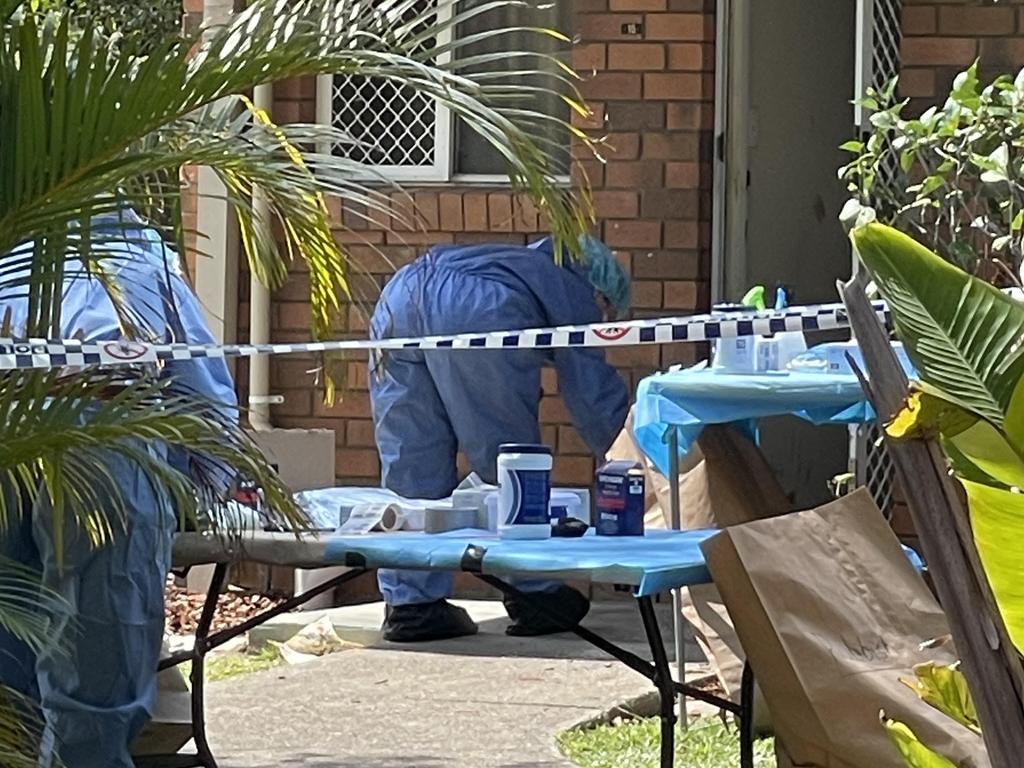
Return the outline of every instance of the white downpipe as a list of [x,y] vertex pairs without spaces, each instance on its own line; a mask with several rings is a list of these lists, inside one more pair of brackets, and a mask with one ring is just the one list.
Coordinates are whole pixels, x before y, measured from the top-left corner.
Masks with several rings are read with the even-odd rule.
[[[249,378],[249,421],[252,428],[258,431],[271,429],[270,408],[270,357],[258,354],[250,359]],[[255,344],[265,344],[270,342],[271,322],[271,293],[253,272],[250,283],[250,343]],[[273,101],[273,85],[264,83],[254,89],[253,102],[257,109],[270,113]],[[253,207],[257,220],[269,222],[269,203],[258,186],[253,192]]]

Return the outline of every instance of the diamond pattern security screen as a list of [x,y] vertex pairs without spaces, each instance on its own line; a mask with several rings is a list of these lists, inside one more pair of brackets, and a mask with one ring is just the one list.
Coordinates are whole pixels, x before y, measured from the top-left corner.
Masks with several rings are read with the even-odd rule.
[[[361,163],[392,178],[416,180],[444,180],[448,175],[450,121],[447,111],[436,105],[432,99],[410,88],[379,79],[349,76],[329,76],[321,81],[321,118],[351,136],[351,142],[337,144],[330,149],[333,153]],[[401,21],[410,23],[432,9],[438,9],[438,14],[450,13],[450,4],[429,0],[420,0],[405,7]],[[423,42],[420,50],[426,50],[441,41],[430,39]],[[424,17],[423,29],[436,17],[430,13]]]
[[895,479],[895,470],[884,445],[880,428],[875,423],[854,428],[855,472],[856,486],[867,487],[874,500],[887,519],[891,518],[894,504]]
[[[903,0],[857,0],[858,35],[855,98],[860,99],[870,86],[881,91],[900,72],[900,50],[902,39],[902,14]],[[855,122],[858,127],[865,128],[868,116],[861,106],[856,106]]]
[[[881,91],[895,77],[900,74],[900,48],[902,40],[902,14],[903,0],[858,0],[858,33],[856,98],[861,98],[870,87]],[[878,427],[872,424],[857,428],[854,432],[853,449],[856,482],[858,486],[866,486],[879,507],[888,518],[892,515],[895,484],[895,472]],[[858,128],[867,129],[869,115],[858,105],[854,119]],[[894,166],[890,173],[878,180],[880,184],[895,183],[900,168]]]

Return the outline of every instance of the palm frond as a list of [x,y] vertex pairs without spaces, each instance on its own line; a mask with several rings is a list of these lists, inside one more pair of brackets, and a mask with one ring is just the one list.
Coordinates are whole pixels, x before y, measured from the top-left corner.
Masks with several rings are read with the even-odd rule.
[[[523,0],[499,0],[475,4],[451,0],[410,15],[412,0],[304,0],[272,3],[258,0],[223,28],[208,33],[195,56],[189,57],[190,41],[168,41],[143,59],[117,55],[111,44],[89,28],[73,37],[68,16],[51,16],[44,24],[31,16],[13,19],[0,49],[0,253],[27,239],[39,242],[32,284],[53,284],[68,247],[63,235],[68,223],[127,204],[153,208],[154,193],[165,210],[176,210],[179,200],[172,184],[182,164],[211,164],[228,184],[228,196],[243,223],[244,243],[253,271],[271,282],[282,277],[288,258],[305,259],[312,269],[318,333],[324,331],[337,294],[344,291],[344,257],[330,236],[330,222],[317,193],[344,191],[374,199],[365,175],[343,158],[323,154],[299,163],[291,149],[315,146],[302,141],[315,138],[307,127],[302,134],[274,131],[271,126],[211,106],[266,80],[330,73],[390,81],[441,103],[489,142],[508,163],[512,188],[530,195],[559,240],[571,247],[594,218],[587,193],[562,186],[549,137],[552,117],[529,107],[540,86],[515,89],[485,66],[506,56],[457,55],[473,44],[519,31],[545,39],[558,34],[545,29],[499,27],[441,44],[437,42],[465,21],[503,8],[531,6]],[[248,196],[253,187],[283,188],[250,161],[276,152],[275,175],[291,160],[292,199],[273,197],[272,215],[285,229],[285,242],[279,245],[253,211]],[[520,74],[532,72],[544,86],[560,92],[575,112],[586,111],[574,86],[575,74],[555,56],[514,50],[524,62]],[[204,127],[216,126],[221,141],[187,141],[176,146],[161,139],[182,135],[190,122],[194,139]],[[33,300],[37,322],[53,321],[52,295],[40,288]],[[265,143],[233,165],[238,153],[245,155],[244,142],[261,132]],[[441,52],[453,57],[446,64],[435,63]]]
[[[4,425],[0,451],[0,485],[13,493],[0,495],[0,521],[16,519],[23,511],[24,500],[47,494],[54,509],[53,531],[60,532],[71,519],[82,525],[96,545],[104,544],[130,514],[120,487],[123,480],[107,470],[111,456],[128,461],[155,486],[166,491],[185,522],[197,523],[199,514],[224,504],[227,482],[235,471],[259,484],[265,491],[270,519],[285,529],[304,530],[306,520],[275,472],[246,433],[219,407],[176,385],[174,381],[123,380],[123,374],[86,370],[62,376],[60,372],[7,373],[0,376],[0,422]],[[188,475],[169,464],[159,446],[188,452],[200,467],[216,468]]]

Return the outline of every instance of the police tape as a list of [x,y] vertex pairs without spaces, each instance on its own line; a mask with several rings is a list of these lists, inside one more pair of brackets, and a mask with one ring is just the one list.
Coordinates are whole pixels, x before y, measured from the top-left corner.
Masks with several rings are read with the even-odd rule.
[[[849,323],[843,304],[828,304],[758,312],[643,319],[625,322],[409,338],[325,341],[282,344],[196,345],[175,343],[151,344],[132,341],[96,342],[0,339],[0,370],[39,369],[94,366],[113,367],[205,359],[324,353],[359,350],[543,349],[606,347],[713,341],[720,339],[762,336],[784,332],[810,332],[847,328]],[[873,305],[880,320],[891,326],[890,312],[882,301]]]

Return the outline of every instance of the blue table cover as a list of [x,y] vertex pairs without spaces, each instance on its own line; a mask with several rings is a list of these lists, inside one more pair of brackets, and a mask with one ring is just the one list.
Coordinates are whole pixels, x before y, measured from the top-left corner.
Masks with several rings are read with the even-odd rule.
[[482,559],[482,572],[489,575],[543,577],[547,576],[633,586],[638,596],[649,596],[679,587],[712,583],[700,547],[701,542],[719,532],[714,530],[672,531],[648,531],[644,537],[614,537],[594,535],[592,530],[580,538],[555,538],[543,540],[507,540],[485,531],[464,530],[444,534],[400,533],[332,537],[327,540],[325,561],[345,565],[350,554],[362,556],[368,569],[380,567],[452,571],[462,570],[463,557],[471,545],[487,550]]
[[[465,530],[440,534],[396,533],[330,537],[326,543],[325,562],[351,565],[350,555],[362,556],[366,568],[404,568],[424,570],[460,571],[468,548],[476,546],[485,550],[481,562],[483,574],[498,576],[552,577],[633,586],[637,596],[650,596],[676,588],[713,583],[700,544],[720,531],[706,529],[686,531],[651,530],[642,537],[596,536],[592,530],[580,538],[554,538],[543,540],[507,540],[485,531]],[[916,569],[924,566],[915,552],[904,547]]]

